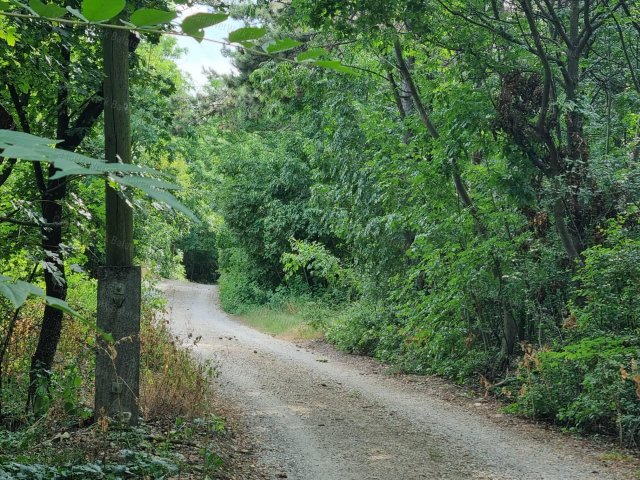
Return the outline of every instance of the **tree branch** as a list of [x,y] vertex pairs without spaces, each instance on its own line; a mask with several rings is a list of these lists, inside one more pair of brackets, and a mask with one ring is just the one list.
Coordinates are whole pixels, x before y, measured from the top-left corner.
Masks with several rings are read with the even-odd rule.
[[8,223],[17,225],[21,226],[34,227],[44,227],[44,228],[64,225],[60,222],[54,222],[50,223],[42,222],[42,223],[30,221],[14,219],[13,217],[0,216],[0,223]]
[[394,41],[394,48],[397,60],[398,68],[410,91],[411,96],[418,111],[423,123],[429,132],[431,136],[435,139],[439,138],[439,133],[430,119],[429,115],[426,110],[405,60],[403,54],[401,45],[399,40],[397,37]]

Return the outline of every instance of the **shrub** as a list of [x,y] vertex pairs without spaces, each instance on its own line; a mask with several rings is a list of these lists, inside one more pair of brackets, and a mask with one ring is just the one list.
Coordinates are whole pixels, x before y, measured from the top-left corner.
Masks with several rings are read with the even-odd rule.
[[511,409],[532,417],[544,417],[558,422],[563,425],[585,431],[594,431],[609,434],[617,434],[622,442],[629,445],[640,441],[640,371],[637,366],[640,353],[640,340],[634,336],[618,337],[602,336],[580,340],[557,351],[544,350],[538,351],[525,344],[525,355],[519,366],[520,389],[516,394],[517,400]]
[[220,301],[224,310],[233,313],[243,313],[253,306],[263,305],[269,298],[268,292],[256,281],[260,276],[245,251],[239,248],[228,248],[220,251],[220,263],[222,274],[219,281],[219,289]]
[[581,329],[586,330],[607,332],[618,332],[631,331],[640,327],[640,240],[629,237],[620,225],[620,220],[610,222],[609,228],[604,232],[608,237],[606,244],[593,247],[584,252],[584,266],[578,271],[576,278],[579,288],[574,291],[574,297],[571,309]]
[[329,326],[326,334],[327,338],[339,348],[343,350],[351,353],[371,355],[375,353],[380,341],[381,317],[382,306],[362,301],[353,304],[340,315],[333,324]]

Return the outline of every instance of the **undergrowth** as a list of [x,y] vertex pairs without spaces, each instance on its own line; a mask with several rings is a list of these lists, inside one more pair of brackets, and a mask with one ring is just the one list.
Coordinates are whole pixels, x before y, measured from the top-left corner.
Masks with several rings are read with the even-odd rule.
[[[49,394],[40,395],[39,416],[26,416],[24,407],[28,383],[30,354],[34,347],[42,306],[36,303],[29,303],[20,313],[3,368],[5,379],[2,392],[3,424],[0,428],[0,479],[19,478],[28,479],[67,478],[110,479],[134,477],[141,478],[163,478],[181,472],[204,472],[210,474],[222,468],[222,460],[216,452],[215,434],[224,431],[224,423],[211,410],[211,380],[217,373],[215,364],[198,362],[190,355],[189,344],[194,345],[198,339],[178,339],[171,334],[164,316],[164,299],[149,281],[144,281],[141,324],[141,392],[139,404],[144,419],[138,427],[126,428],[102,418],[95,424],[92,417],[93,382],[86,380],[93,378],[95,332],[91,326],[71,319],[66,322],[51,378]],[[72,274],[69,279],[70,303],[88,318],[95,318],[96,283],[82,274]]]

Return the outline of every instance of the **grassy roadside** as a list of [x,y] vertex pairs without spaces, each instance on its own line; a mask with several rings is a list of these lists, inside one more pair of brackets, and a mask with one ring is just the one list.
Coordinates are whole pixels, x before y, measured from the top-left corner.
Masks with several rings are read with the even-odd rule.
[[276,308],[268,306],[253,307],[245,312],[235,316],[245,324],[254,328],[262,332],[282,339],[291,340],[309,340],[322,338],[324,334],[322,330],[313,326],[308,320],[309,306],[300,306],[288,304],[281,308]]

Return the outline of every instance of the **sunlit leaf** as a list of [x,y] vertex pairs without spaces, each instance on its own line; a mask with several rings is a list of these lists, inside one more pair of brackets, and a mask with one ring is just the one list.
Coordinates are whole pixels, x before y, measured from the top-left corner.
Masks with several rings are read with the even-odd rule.
[[230,42],[234,43],[238,43],[246,41],[258,39],[263,37],[267,33],[267,29],[262,27],[244,27],[234,31],[230,33],[228,38]]
[[143,8],[136,11],[132,14],[130,19],[131,23],[138,27],[150,26],[162,24],[170,22],[177,17],[177,13],[173,12],[156,9]]
[[82,15],[88,20],[92,22],[99,22],[109,20],[118,15],[125,7],[125,0],[82,0]]
[[204,37],[204,29],[215,25],[227,20],[228,15],[223,13],[197,13],[184,19],[181,26],[184,33],[193,37],[200,42]]

